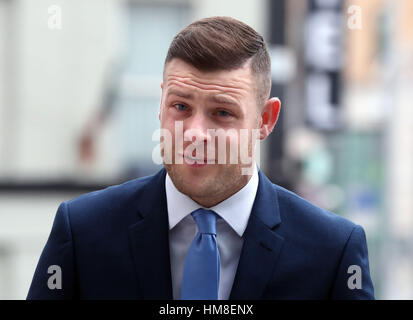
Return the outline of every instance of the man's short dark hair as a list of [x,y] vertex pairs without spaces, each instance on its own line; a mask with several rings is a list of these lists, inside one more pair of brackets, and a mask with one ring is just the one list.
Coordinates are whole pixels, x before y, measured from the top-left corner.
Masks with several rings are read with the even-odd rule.
[[257,79],[256,86],[257,100],[258,106],[262,108],[270,94],[271,82],[271,64],[270,59],[266,45],[262,36],[249,26],[242,22],[230,17],[209,17],[194,22],[183,29],[175,36],[169,48],[165,61],[165,65],[173,59],[178,58],[202,71],[232,70],[240,68],[250,59],[252,75]]

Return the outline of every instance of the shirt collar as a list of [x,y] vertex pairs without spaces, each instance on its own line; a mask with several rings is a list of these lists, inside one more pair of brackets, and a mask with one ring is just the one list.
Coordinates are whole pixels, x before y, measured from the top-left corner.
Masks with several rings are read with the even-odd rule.
[[[240,237],[242,236],[246,228],[255,198],[258,187],[259,178],[256,164],[255,163],[253,173],[247,184],[235,194],[221,202],[215,206],[206,209],[214,211],[225,220]],[[167,173],[165,182],[166,192],[169,223],[169,231],[173,228],[185,217],[195,210],[203,207],[197,203],[188,196],[182,193],[176,188],[168,174]]]

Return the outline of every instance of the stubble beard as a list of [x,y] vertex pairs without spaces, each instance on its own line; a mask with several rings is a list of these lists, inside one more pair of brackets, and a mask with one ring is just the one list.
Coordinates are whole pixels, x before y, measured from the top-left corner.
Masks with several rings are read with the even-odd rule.
[[[166,164],[164,161],[164,166],[176,188],[182,193],[188,196],[196,202],[206,207],[212,206],[224,200],[240,190],[247,184],[251,176],[249,175],[242,174],[242,168],[246,166],[241,164],[239,158],[237,164],[213,164],[219,170],[214,170],[214,176],[209,176],[203,177],[202,184],[195,186],[189,175],[188,177],[188,171],[184,168],[185,164],[176,164],[174,160],[172,164]],[[252,147],[251,143],[248,143],[248,154],[252,156]]]

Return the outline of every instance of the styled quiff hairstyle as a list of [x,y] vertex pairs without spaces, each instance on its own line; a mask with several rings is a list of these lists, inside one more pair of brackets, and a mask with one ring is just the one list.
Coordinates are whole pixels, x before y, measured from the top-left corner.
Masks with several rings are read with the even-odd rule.
[[270,94],[271,84],[271,64],[270,59],[266,45],[262,36],[249,26],[242,22],[230,17],[220,16],[201,19],[194,22],[183,29],[175,36],[169,48],[165,61],[165,65],[173,59],[178,58],[193,66],[199,70],[204,71],[233,70],[242,67],[246,62],[250,60],[250,67],[253,75],[257,79],[256,83],[257,103],[261,110],[268,99]]

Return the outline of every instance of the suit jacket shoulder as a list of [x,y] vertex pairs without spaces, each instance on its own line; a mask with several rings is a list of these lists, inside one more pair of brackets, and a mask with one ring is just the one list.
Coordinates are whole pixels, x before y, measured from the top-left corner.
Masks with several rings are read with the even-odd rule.
[[357,225],[346,218],[321,208],[313,204],[294,193],[280,186],[273,184],[277,194],[279,202],[280,212],[283,230],[288,230],[285,235],[290,237],[306,239],[308,241],[322,245],[331,246],[342,246],[347,240],[353,230]]
[[[374,299],[374,290],[370,275],[367,246],[365,233],[362,227],[345,218],[321,208],[313,204],[294,193],[282,187],[267,181],[267,187],[273,189],[274,204],[273,215],[279,215],[279,223],[271,229],[281,239],[282,246],[273,271],[273,277],[269,282],[265,294],[268,299]],[[360,281],[355,286],[349,282],[355,267],[360,273]]]
[[108,187],[104,189],[84,194],[66,202],[68,206],[68,213],[72,229],[77,235],[86,234],[90,237],[92,229],[96,233],[99,229],[102,230],[102,236],[110,236],[106,233],[116,227],[127,227],[141,218],[139,209],[145,201],[149,200],[148,195],[156,191],[151,189],[151,183],[156,175],[152,175],[127,181],[121,184]]

